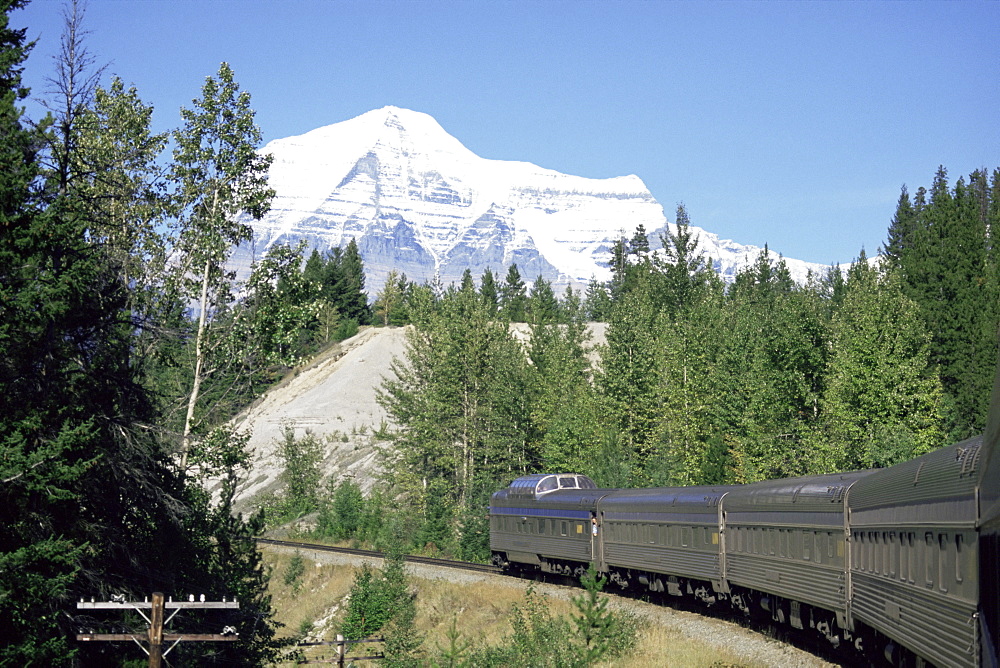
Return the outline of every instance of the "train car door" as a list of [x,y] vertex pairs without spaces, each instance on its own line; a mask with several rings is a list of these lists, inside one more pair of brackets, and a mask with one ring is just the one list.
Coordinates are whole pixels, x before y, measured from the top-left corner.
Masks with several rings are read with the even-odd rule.
[[606,572],[603,555],[604,531],[603,512],[591,512],[591,560],[595,567],[600,572]]

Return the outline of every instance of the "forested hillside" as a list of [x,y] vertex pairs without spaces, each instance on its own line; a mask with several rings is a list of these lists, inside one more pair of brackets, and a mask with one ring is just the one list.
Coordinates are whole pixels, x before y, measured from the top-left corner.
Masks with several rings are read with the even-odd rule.
[[[976,172],[950,186],[943,166],[938,170],[929,194],[921,187],[911,203],[905,186],[879,256],[869,259],[863,250],[850,268],[835,268],[798,286],[780,259],[767,253],[726,286],[699,251],[683,204],[676,209],[677,233],[662,239],[665,253],[652,255],[644,229],[616,244],[612,256],[613,280],[592,284],[584,296],[568,292],[559,300],[540,278],[528,290],[514,265],[501,283],[491,272],[447,289],[389,284],[377,303],[387,303],[389,291],[404,297],[385,317],[413,323],[406,357],[383,387],[382,401],[397,426],[385,466],[415,545],[451,546],[467,556],[485,556],[485,530],[480,521],[490,493],[524,472],[565,470],[586,473],[603,486],[651,486],[750,482],[771,478],[889,466],[982,431],[996,355],[1000,278],[991,232],[1000,220],[1000,170]],[[584,321],[607,320],[607,343],[599,348],[599,364],[589,363]],[[529,322],[530,338],[523,347],[510,332],[509,321]]]

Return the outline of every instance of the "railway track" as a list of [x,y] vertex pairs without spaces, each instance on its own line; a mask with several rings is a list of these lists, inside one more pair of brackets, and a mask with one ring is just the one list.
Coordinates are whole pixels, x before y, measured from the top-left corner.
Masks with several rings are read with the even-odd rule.
[[[376,559],[384,559],[384,554],[380,552],[350,548],[337,547],[314,543],[258,538],[257,542],[261,544],[332,553]],[[411,555],[405,555],[404,560],[409,563],[420,564],[476,572],[502,575],[503,573],[500,569],[492,565],[441,559]]]

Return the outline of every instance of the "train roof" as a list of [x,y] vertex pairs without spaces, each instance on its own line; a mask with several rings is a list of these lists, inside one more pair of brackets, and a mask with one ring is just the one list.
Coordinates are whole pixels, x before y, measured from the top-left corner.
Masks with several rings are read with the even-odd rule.
[[597,485],[588,476],[569,473],[559,473],[557,474],[533,474],[520,477],[514,480],[506,490],[508,498],[523,498],[538,499],[549,493],[561,490],[590,490],[597,489]]
[[638,507],[666,507],[695,506],[716,507],[723,496],[738,486],[718,485],[710,486],[665,487],[621,490],[614,490],[602,499],[602,506],[609,508],[619,508],[627,506]]
[[953,445],[938,449],[915,459],[875,472],[852,488],[850,499],[853,524],[862,525],[886,523],[898,525],[943,522],[974,524],[977,518],[976,488],[978,480],[983,437],[977,436]]

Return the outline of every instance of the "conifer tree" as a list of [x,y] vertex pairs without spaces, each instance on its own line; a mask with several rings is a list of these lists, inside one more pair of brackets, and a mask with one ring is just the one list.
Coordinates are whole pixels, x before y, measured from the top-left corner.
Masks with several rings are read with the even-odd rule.
[[599,322],[607,322],[611,314],[612,306],[612,300],[611,295],[606,284],[597,281],[596,278],[591,278],[586,291],[584,309],[589,320]]
[[676,214],[675,233],[668,228],[665,235],[661,235],[664,257],[655,261],[654,265],[660,275],[657,282],[659,289],[658,300],[671,318],[676,317],[702,297],[715,276],[703,252],[698,249],[698,239],[690,229],[690,220],[685,205],[682,203],[677,206]]
[[351,319],[362,325],[370,323],[370,312],[365,291],[364,267],[356,240],[352,238],[342,253],[338,257],[336,279],[333,289],[334,296],[333,301],[344,318]]
[[529,323],[536,324],[551,324],[558,320],[559,305],[552,288],[552,284],[539,275],[533,284],[531,292],[526,304],[526,318]]
[[597,385],[601,393],[603,408],[609,420],[619,432],[625,457],[637,478],[631,484],[644,484],[648,481],[644,477],[649,457],[654,449],[653,437],[660,414],[660,399],[657,394],[657,334],[660,328],[659,315],[654,306],[649,281],[646,276],[614,307],[606,335],[607,343],[601,354],[600,372],[597,378]]
[[897,269],[901,266],[902,258],[908,247],[912,243],[917,224],[916,214],[910,200],[905,184],[901,190],[896,211],[889,228],[887,238],[882,250],[882,255],[890,268]]
[[480,293],[489,311],[494,314],[498,313],[499,305],[499,297],[496,278],[491,269],[488,266],[481,277],[480,288]]
[[386,278],[385,283],[375,302],[375,314],[380,317],[382,325],[387,326],[391,324],[397,324],[399,307],[402,305],[404,286],[400,283],[406,279],[400,273],[393,269]]
[[506,319],[511,322],[524,322],[526,317],[526,288],[516,264],[511,264],[508,269],[507,275],[500,289],[500,305],[501,311]]
[[949,439],[956,441],[982,431],[991,380],[989,370],[997,350],[998,292],[989,223],[990,193],[985,173],[976,171],[968,184],[961,177],[953,190],[949,189],[947,171],[942,165],[936,172],[927,202],[924,188],[919,189],[914,203],[915,231],[899,262],[907,295],[917,302],[932,338],[932,352],[947,398],[947,416]]
[[531,417],[535,438],[540,439],[539,449],[543,470],[570,470],[593,474],[594,464],[590,448],[599,440],[601,431],[597,397],[593,387],[592,371],[588,356],[588,335],[579,300],[569,289],[563,307],[567,314],[566,323],[559,325],[548,322],[532,322],[528,345]]

